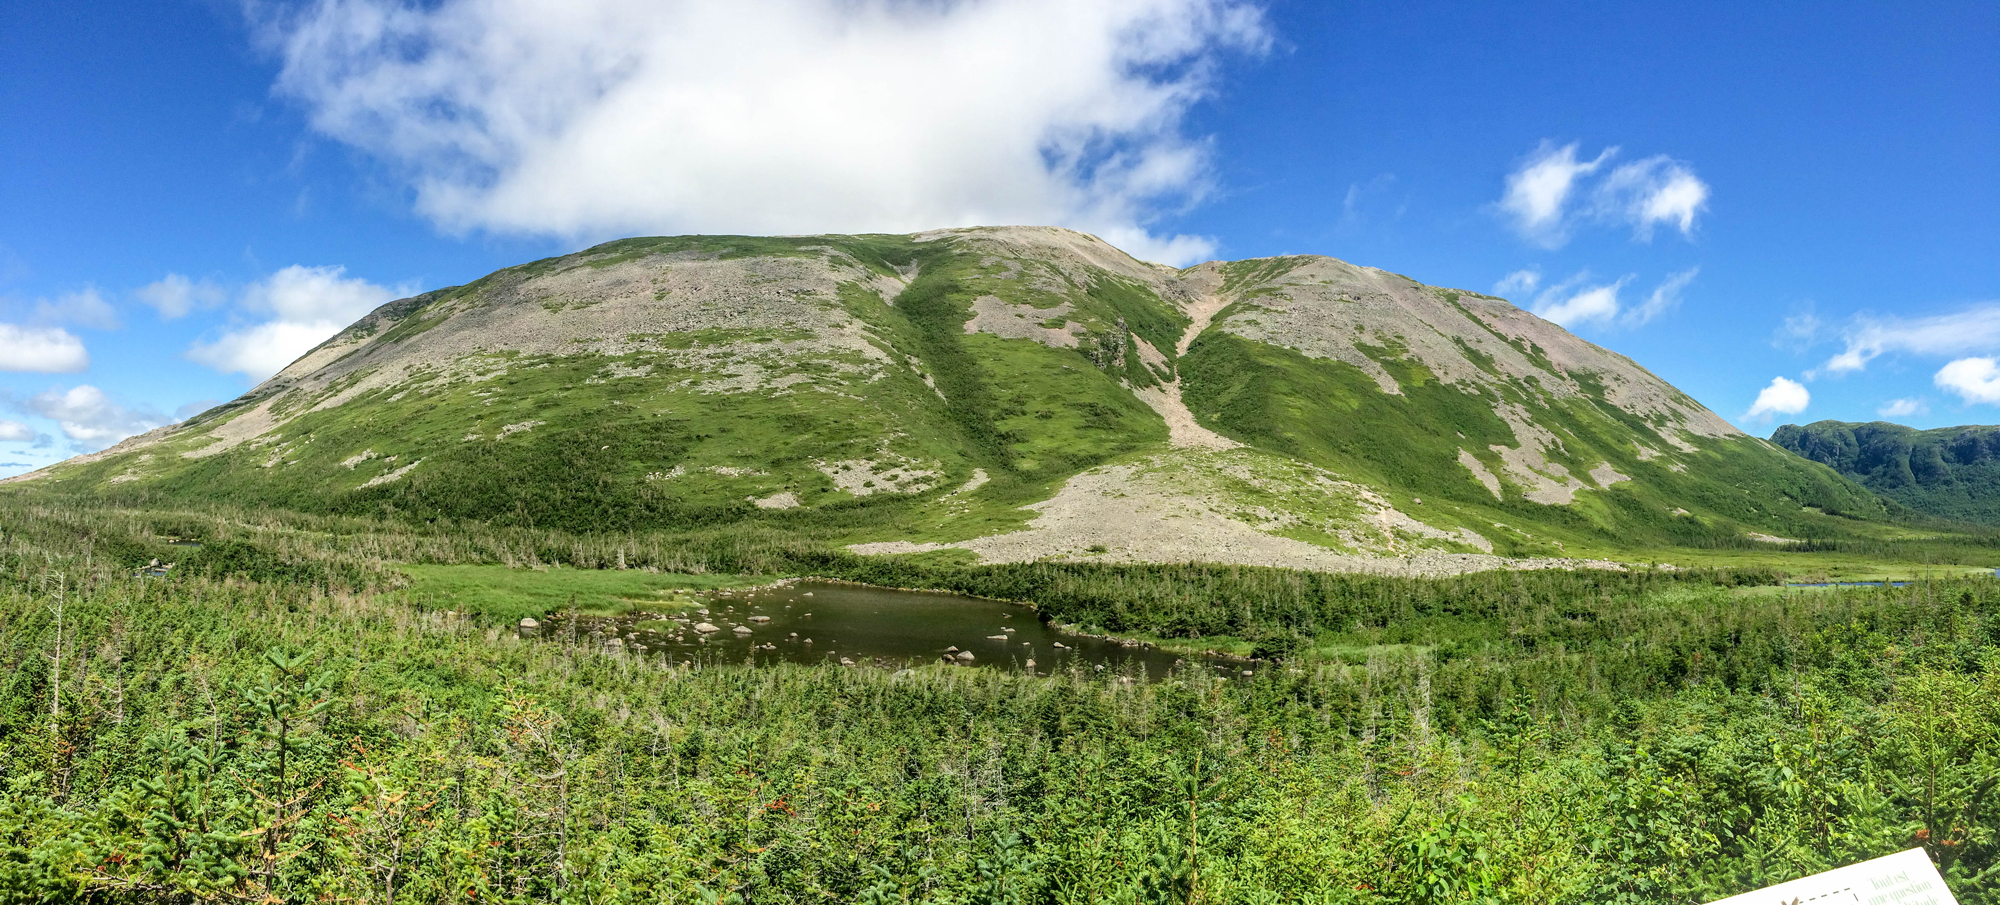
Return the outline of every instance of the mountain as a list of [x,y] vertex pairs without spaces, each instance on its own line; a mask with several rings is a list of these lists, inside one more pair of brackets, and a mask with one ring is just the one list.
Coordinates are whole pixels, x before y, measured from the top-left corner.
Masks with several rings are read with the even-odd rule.
[[1785,424],[1773,434],[1772,441],[1806,458],[1826,465],[1875,492],[1922,513],[1949,519],[2000,526],[2000,426],[1965,426],[1921,430],[1886,422],[1850,423],[1827,420],[1803,426]]
[[1314,255],[1209,263],[1181,270],[1140,262],[1094,237],[1055,228],[1010,227],[867,236],[638,238],[531,263],[381,307],[240,398],[183,422],[15,480],[71,491],[427,519],[473,519],[583,531],[751,526],[830,539],[864,553],[930,552],[1002,562],[1042,558],[1234,562],[1331,569],[1458,571],[1504,564],[1498,557],[1642,556],[1684,545],[1729,546],[1755,534],[1823,536],[1851,518],[1883,516],[1883,504],[1856,484],[1737,429],[1638,365],[1501,300]]

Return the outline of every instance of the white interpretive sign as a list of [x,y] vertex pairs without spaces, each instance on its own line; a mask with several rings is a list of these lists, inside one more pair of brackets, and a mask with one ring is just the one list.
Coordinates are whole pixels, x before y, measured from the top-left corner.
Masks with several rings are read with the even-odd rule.
[[1710,905],[1958,905],[1923,849],[1917,848],[1720,900]]

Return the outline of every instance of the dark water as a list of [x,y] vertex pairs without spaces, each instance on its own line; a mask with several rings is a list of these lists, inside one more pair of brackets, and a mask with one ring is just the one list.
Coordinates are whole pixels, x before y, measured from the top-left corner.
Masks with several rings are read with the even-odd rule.
[[[843,658],[855,665],[900,667],[951,660],[959,665],[1027,670],[1042,674],[1073,669],[1161,679],[1180,663],[1231,675],[1262,668],[1265,664],[1196,657],[1058,632],[1045,625],[1025,606],[950,594],[904,591],[841,583],[803,582],[775,588],[702,594],[707,609],[601,618],[556,616],[531,633],[545,636],[616,639],[624,649],[663,656],[677,663],[839,663]],[[720,631],[699,633],[693,626],[706,621]],[[951,648],[973,653],[972,661],[957,660]],[[733,631],[738,625],[751,630],[746,634]]]

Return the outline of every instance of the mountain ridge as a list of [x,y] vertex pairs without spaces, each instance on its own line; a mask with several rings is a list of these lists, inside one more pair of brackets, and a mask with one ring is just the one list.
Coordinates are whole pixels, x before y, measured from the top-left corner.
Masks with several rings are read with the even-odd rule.
[[96,492],[218,496],[268,505],[605,529],[752,523],[819,532],[867,552],[913,552],[1001,561],[1050,557],[1126,562],[1186,558],[1312,568],[1459,571],[1733,541],[1753,533],[1824,534],[1842,515],[1881,516],[1880,502],[1850,482],[1742,432],[1627,358],[1589,343],[1503,300],[1314,255],[1207,263],[1181,269],[1140,262],[1094,237],[1048,226],[941,230],[904,236],[676,237],[619,240],[391,303],[367,315],[235,401],[105,450],[15,480]]
[[1988,525],[2000,525],[2000,426],[1968,425],[1923,430],[1884,421],[1862,423],[1825,420],[1805,425],[1782,425],[1773,434],[1772,441],[1806,458],[1826,465],[1870,490],[1915,511],[1936,517]]

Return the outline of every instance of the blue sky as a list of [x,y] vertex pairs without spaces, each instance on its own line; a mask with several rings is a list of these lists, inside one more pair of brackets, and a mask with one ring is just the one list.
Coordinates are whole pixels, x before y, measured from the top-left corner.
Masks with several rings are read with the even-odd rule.
[[34,468],[230,398],[374,304],[627,234],[899,231],[986,222],[1049,222],[1090,230],[1156,261],[1316,253],[1512,299],[1638,361],[1753,433],[1793,420],[1885,418],[1924,427],[2000,421],[2000,7],[1989,4],[1362,4],[1229,0],[988,0],[947,4],[821,0],[490,2],[12,2],[0,8],[0,475]]

